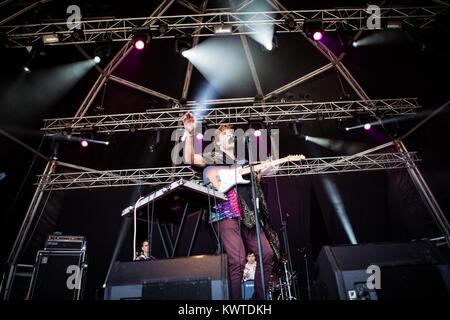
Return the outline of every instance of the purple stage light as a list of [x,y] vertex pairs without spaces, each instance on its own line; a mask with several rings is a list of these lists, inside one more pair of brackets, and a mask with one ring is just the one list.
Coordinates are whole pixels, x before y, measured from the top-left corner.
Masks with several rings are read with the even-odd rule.
[[145,47],[145,42],[142,40],[137,40],[134,45],[136,49],[141,50]]
[[257,129],[258,130],[255,130],[254,134],[256,137],[260,137],[262,133],[261,134],[261,130]]
[[202,140],[203,138],[203,134],[202,133],[198,133],[196,136],[196,137],[198,140]]
[[370,123],[366,123],[364,126],[365,131],[366,130],[370,130],[371,128],[371,124]]
[[319,41],[321,40],[323,36],[322,32],[318,31],[315,31],[313,34],[313,38],[315,41]]
[[88,142],[86,140],[82,140],[81,142],[81,146],[84,148],[88,147]]

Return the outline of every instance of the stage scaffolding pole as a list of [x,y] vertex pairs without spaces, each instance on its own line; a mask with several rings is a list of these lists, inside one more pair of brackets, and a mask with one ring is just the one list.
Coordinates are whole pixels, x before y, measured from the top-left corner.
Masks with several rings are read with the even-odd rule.
[[29,206],[21,227],[8,258],[8,262],[9,270],[3,294],[3,299],[8,300],[11,292],[12,282],[13,284],[18,261],[21,255],[24,243],[34,219],[37,209],[42,199],[45,189],[44,187],[48,178],[55,170],[55,160],[49,160],[39,181],[31,202]]
[[[436,199],[430,189],[419,169],[414,161],[411,161],[409,166],[407,166],[407,170],[424,203],[425,203],[430,214],[442,233],[446,241],[448,246],[450,247],[450,227],[449,223]],[[409,157],[407,149],[402,141],[396,141],[396,145],[400,152],[405,153]]]

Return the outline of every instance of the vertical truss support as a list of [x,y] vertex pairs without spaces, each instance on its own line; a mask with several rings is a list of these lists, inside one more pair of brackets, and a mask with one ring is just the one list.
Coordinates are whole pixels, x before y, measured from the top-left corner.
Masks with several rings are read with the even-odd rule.
[[[430,189],[419,169],[414,161],[411,161],[409,166],[407,168],[409,174],[420,195],[422,199],[425,203],[432,217],[445,238],[448,246],[450,247],[450,225],[436,199]],[[396,145],[399,151],[403,153],[409,157],[408,151],[402,141],[396,141]]]
[[[129,53],[133,47],[130,39],[125,44],[113,58],[108,64],[100,75],[84,100],[76,113],[75,117],[82,117],[85,115],[93,101],[102,87],[109,78],[111,74],[115,69]],[[158,17],[164,14],[166,10],[170,7],[175,0],[164,0],[158,7],[151,15]],[[143,25],[144,26],[149,24],[151,20],[147,20]],[[155,22],[156,20],[152,21]]]
[[[189,61],[188,60],[188,65],[186,71],[182,94],[182,99],[187,99],[188,92],[191,80],[193,69],[193,64]],[[200,9],[198,10],[202,11],[199,13],[205,13],[207,8],[208,0],[204,0]],[[195,37],[193,40],[193,47],[197,46],[199,42],[199,37]],[[201,28],[200,27],[195,30],[195,33],[200,32]],[[200,22],[204,19],[200,18]]]
[[47,180],[50,175],[54,173],[55,167],[55,160],[50,160],[52,161],[48,161],[43,173],[39,180],[38,185],[32,199],[19,232],[12,248],[10,254],[8,258],[9,272],[8,277],[5,279],[6,281],[5,289],[3,293],[4,300],[7,300],[9,297],[12,285],[14,278],[15,271],[21,255],[23,248],[25,242],[30,228],[32,226],[37,209],[42,199],[44,192],[44,187]]
[[[448,245],[450,248],[450,226],[444,214],[418,168],[413,161],[412,163],[412,167],[407,169],[423,200],[426,204],[439,228],[445,237]],[[346,80],[359,97],[364,100],[370,100],[369,97],[349,71],[343,64],[341,61],[343,54],[338,58],[333,52],[322,43],[311,40],[302,30],[302,35],[326,57],[330,62],[334,64],[339,72]],[[286,11],[288,10],[281,4],[279,0],[265,0],[275,8],[276,8]],[[408,152],[402,141],[396,142],[397,148],[403,152]],[[373,112],[371,114],[381,123],[381,119]]]

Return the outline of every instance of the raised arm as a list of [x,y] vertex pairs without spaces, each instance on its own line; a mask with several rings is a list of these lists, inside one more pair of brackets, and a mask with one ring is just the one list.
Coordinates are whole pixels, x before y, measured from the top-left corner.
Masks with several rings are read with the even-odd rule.
[[185,140],[184,155],[184,160],[186,164],[189,164],[203,168],[206,167],[206,162],[203,157],[203,156],[199,154],[195,154],[194,143],[194,136],[193,138],[195,127],[195,120],[194,115],[187,111],[183,118],[183,123],[184,127],[188,134]]

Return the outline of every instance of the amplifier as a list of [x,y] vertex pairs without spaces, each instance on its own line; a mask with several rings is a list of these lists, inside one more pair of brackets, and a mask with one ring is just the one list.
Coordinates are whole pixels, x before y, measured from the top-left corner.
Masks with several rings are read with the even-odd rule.
[[[450,295],[450,260],[429,242],[416,242],[414,243],[373,243],[354,245],[332,246],[324,246],[319,254],[313,278],[312,294],[313,300],[385,300],[408,299],[448,299]],[[378,277],[378,287],[372,285]],[[379,271],[370,270],[375,268]]]
[[75,251],[86,250],[86,238],[83,236],[73,236],[53,235],[49,235],[49,236],[45,244],[44,250],[50,251],[55,250],[59,251],[64,250],[73,250]]
[[111,272],[111,274],[106,284],[104,300],[218,300],[228,300],[228,288],[227,259],[226,255],[199,255],[197,256],[183,257],[168,259],[163,259],[150,261],[116,262]]
[[83,298],[87,268],[87,258],[86,251],[65,250],[61,251],[54,250],[50,251],[41,250],[37,252],[35,267],[33,272],[28,295],[28,300],[79,300]]

